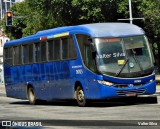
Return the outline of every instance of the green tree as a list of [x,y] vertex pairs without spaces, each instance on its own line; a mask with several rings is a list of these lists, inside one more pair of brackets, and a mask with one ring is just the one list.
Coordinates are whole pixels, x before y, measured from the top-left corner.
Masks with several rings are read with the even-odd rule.
[[[18,38],[22,36],[25,36],[33,34],[40,30],[42,30],[61,26],[72,25],[97,22],[104,22],[117,21],[117,1],[115,0],[64,0],[26,0],[21,3],[16,3],[12,8],[14,15],[18,18],[14,18],[14,26],[10,28],[12,31],[5,27],[5,32],[10,35],[14,38]],[[17,36],[17,28],[19,32]]]
[[[159,16],[160,8],[160,0],[143,0],[143,2],[141,6],[141,7],[138,8],[142,11],[145,18],[145,25],[144,29],[146,30],[148,37],[149,35],[150,41],[152,43],[154,55],[155,55],[156,63],[158,66],[159,68],[160,64],[160,14]],[[157,48],[158,49],[157,54],[155,50],[155,49]],[[156,46],[158,47],[155,47]]]

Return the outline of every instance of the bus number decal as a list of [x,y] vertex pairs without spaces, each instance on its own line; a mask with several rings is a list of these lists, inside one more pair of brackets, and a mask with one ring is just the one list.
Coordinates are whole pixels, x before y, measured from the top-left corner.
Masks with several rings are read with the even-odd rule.
[[77,71],[76,69],[76,74],[83,74],[83,70],[82,69],[78,69]]

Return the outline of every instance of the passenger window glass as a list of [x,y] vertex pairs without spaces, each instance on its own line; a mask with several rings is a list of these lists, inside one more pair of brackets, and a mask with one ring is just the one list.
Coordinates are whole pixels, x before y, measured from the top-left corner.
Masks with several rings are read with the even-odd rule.
[[33,63],[33,57],[34,59],[33,52],[33,45],[31,44],[32,45],[28,45],[28,63]]
[[26,64],[33,63],[33,45],[31,44],[27,45],[24,45],[23,48],[23,63]]
[[48,58],[51,62],[54,58],[54,44],[53,40],[46,41],[48,42]]
[[13,65],[13,54],[12,49],[13,51],[12,47],[8,48],[5,48],[4,51],[4,56],[5,60],[4,61],[9,65]]
[[14,63],[12,64],[16,65],[17,63],[17,56],[16,58],[17,53],[15,53],[19,50],[16,49],[19,47],[13,47],[13,54],[14,60],[13,61]]
[[95,61],[92,56],[93,53],[92,52],[91,46],[89,44],[93,41],[91,41],[89,36],[81,34],[77,34],[76,36],[77,40],[81,53],[83,61],[87,68],[93,71],[95,71],[96,67],[95,69]]
[[47,57],[46,59],[46,45],[47,47],[46,42],[41,42],[41,61],[44,61],[42,62],[46,61]]
[[88,37],[87,35],[77,34],[76,36],[77,40],[81,53],[82,58],[85,64],[85,59],[86,61],[85,56],[85,42],[87,41]]
[[69,45],[68,40],[65,36],[65,38],[62,38],[62,59],[66,59],[69,58],[69,47],[68,49]]
[[76,49],[74,43],[73,38],[70,36],[68,40],[69,44],[69,51],[68,55],[69,53],[69,58],[74,59],[78,58],[77,57]]
[[74,44],[73,39],[70,35],[69,37],[58,38],[56,39],[46,41],[48,42],[48,57],[49,61],[55,61],[53,60],[57,61],[61,59],[65,59],[63,60],[70,59],[75,59],[77,58],[76,49]]
[[28,55],[27,52],[28,54],[27,49],[27,45],[24,45],[23,48],[23,63],[26,64],[28,63]]
[[77,56],[75,46],[73,40],[74,39],[70,36],[68,37],[62,38],[62,59],[73,59],[77,58]]
[[40,50],[40,43],[35,43],[35,53],[34,51],[35,57],[35,62],[38,63],[41,61],[40,55],[41,57]]
[[56,60],[60,60],[60,52],[61,54],[60,49],[61,45],[60,44],[60,39],[54,39],[54,45],[53,43],[54,47],[54,51],[53,52],[54,58],[52,59]]
[[57,61],[61,59],[61,55],[60,52],[61,54],[61,50],[60,47],[61,49],[61,44],[60,39],[52,39],[54,40],[49,40],[48,43],[48,57],[49,61]]
[[86,44],[85,50],[86,64],[86,65],[90,70],[94,71],[95,70],[93,56],[92,58],[92,53],[91,46],[87,45]]

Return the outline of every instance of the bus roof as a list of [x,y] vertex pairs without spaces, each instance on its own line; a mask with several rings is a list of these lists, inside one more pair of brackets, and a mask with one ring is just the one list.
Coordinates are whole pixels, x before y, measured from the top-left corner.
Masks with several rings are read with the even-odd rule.
[[35,42],[40,40],[40,37],[53,35],[55,34],[59,34],[67,32],[71,34],[74,33],[80,33],[87,34],[92,37],[106,37],[110,38],[117,37],[124,37],[128,36],[143,35],[144,33],[144,31],[139,27],[138,26],[127,23],[94,23],[92,24],[86,24],[74,26],[68,26],[55,28],[41,31],[37,32],[36,34],[25,37],[18,39],[10,41],[5,43],[4,47],[6,46],[22,44],[28,42]]

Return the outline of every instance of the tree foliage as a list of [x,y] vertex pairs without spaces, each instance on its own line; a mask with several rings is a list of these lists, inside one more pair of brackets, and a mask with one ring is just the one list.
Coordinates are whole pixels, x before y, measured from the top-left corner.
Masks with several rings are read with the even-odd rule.
[[[60,26],[70,25],[74,25],[87,23],[100,22],[115,22],[119,18],[129,18],[128,4],[128,0],[118,0],[120,1],[114,0],[44,0],[24,0],[23,2],[14,4],[11,9],[13,11],[14,17],[13,23],[13,27],[5,27],[5,20],[2,21],[3,27],[6,33],[13,38],[18,38],[35,33],[40,30],[52,28]],[[159,16],[160,8],[160,0],[132,0],[133,17],[145,17],[145,22],[141,21],[143,24],[145,31],[146,29],[147,34],[154,38],[155,41],[159,36],[160,26],[160,14]],[[134,23],[137,23],[135,20]]]
[[[18,38],[22,36],[25,36],[36,33],[37,31],[56,27],[60,26],[73,25],[88,23],[99,22],[107,22],[116,21],[117,19],[117,1],[115,0],[44,0],[26,0],[22,2],[14,4],[14,6],[12,6],[12,10],[14,14],[15,18],[14,19],[14,26],[10,28],[6,28],[4,25],[5,31],[6,33],[10,35],[14,38]],[[20,31],[18,35],[13,32],[17,32],[17,30]],[[11,28],[14,31],[10,31]]]

